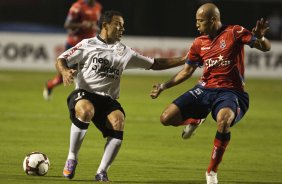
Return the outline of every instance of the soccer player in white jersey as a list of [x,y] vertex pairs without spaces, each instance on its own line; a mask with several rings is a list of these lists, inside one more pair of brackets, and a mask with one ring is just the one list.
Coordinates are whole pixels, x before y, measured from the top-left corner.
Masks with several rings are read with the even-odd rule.
[[[74,47],[66,51],[58,57],[56,64],[57,69],[63,77],[64,85],[70,85],[76,76],[76,88],[69,96],[67,101],[70,114],[70,118],[72,122],[70,133],[70,144],[69,151],[63,174],[66,178],[73,179],[78,161],[78,154],[89,125],[91,120],[95,125],[102,133],[107,139],[102,159],[96,175],[94,179],[96,181],[105,182],[109,181],[107,174],[108,169],[118,153],[122,143],[123,137],[123,130],[125,118],[125,113],[119,102],[115,99],[119,98],[120,79],[124,69],[136,68],[158,70],[166,69],[185,64],[186,56],[177,58],[161,58],[155,59],[141,55],[120,42],[124,30],[124,20],[120,12],[112,11],[107,11],[101,17],[99,25],[101,30],[100,34],[93,38],[83,40]],[[67,67],[70,64],[78,64],[78,69],[76,70]]]

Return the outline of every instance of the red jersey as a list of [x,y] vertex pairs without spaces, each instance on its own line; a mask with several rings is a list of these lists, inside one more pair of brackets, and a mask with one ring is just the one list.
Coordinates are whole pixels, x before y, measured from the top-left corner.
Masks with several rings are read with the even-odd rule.
[[[68,19],[72,22],[76,22],[80,23],[84,21],[91,21],[98,22],[99,19],[101,15],[102,5],[96,1],[94,6],[90,6],[83,0],[79,0],[73,4],[70,9],[68,13],[67,19]],[[96,35],[96,31],[93,29],[83,29],[79,28],[81,29],[76,29],[68,31],[67,43],[74,46],[75,45],[82,40],[88,38],[93,37]]]
[[188,55],[188,59],[187,63],[191,65],[198,65],[196,66],[204,65],[204,69],[203,74],[199,82],[203,86],[207,88],[224,88],[238,90],[242,91],[244,88],[244,44],[248,44],[252,47],[253,42],[254,38],[251,32],[241,26],[235,25],[231,25],[227,26],[223,26],[216,37],[212,39],[207,35],[197,37],[194,41],[189,51]]

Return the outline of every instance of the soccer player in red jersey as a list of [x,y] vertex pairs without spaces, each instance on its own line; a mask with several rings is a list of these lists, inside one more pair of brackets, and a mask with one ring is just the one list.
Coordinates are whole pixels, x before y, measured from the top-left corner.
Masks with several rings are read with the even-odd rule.
[[244,90],[244,45],[248,45],[264,52],[269,51],[271,47],[269,40],[265,36],[268,29],[267,22],[263,19],[258,20],[255,27],[250,31],[243,27],[238,25],[222,25],[220,18],[220,12],[216,5],[209,3],[205,3],[197,10],[196,17],[196,26],[201,35],[195,39],[190,49],[187,57],[187,61],[183,69],[168,81],[161,84],[155,84],[151,94],[153,99],[158,97],[161,92],[178,84],[189,78],[198,67],[203,66],[204,68],[203,74],[197,85],[176,99],[165,109],[160,118],[163,125],[174,125],[172,126],[186,125],[181,136],[185,139],[189,138],[195,130],[204,120],[210,112],[213,118],[217,123],[217,131],[214,139],[214,143],[210,163],[206,172],[206,176],[207,184],[218,184],[217,174],[217,170],[231,137],[230,128],[234,125],[241,119],[248,109],[249,105],[249,99],[248,95]]
[[[73,3],[68,13],[64,26],[68,32],[66,45],[65,46],[65,51],[74,46],[82,40],[88,38],[94,37],[99,30],[97,23],[100,17],[102,9],[102,5],[98,2],[94,0],[77,0],[77,2]],[[45,100],[51,100],[51,95],[53,88],[63,83],[62,74],[57,74],[54,78],[47,81],[44,88],[43,95]],[[71,66],[74,67],[76,66]]]

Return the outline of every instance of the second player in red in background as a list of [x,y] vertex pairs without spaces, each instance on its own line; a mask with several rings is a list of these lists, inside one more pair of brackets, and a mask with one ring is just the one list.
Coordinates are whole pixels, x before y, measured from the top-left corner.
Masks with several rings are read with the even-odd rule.
[[[99,28],[97,24],[100,18],[102,9],[102,5],[98,2],[94,0],[77,0],[77,2],[73,3],[68,13],[64,26],[68,33],[67,37],[67,41],[65,46],[65,50],[67,50],[75,45],[84,39],[93,37],[99,32]],[[57,86],[63,83],[61,74],[58,74],[51,79],[46,82],[44,87],[43,96],[45,100],[50,100],[53,89]],[[69,67],[76,68],[75,64],[74,66]]]

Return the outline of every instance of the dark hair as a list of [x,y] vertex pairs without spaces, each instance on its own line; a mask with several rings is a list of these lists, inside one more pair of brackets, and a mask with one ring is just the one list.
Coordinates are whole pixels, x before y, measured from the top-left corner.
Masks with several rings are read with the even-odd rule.
[[102,28],[103,23],[110,23],[112,21],[112,17],[115,16],[121,16],[122,18],[122,13],[118,11],[111,10],[107,10],[109,11],[104,12],[100,18],[98,25],[101,30]]

